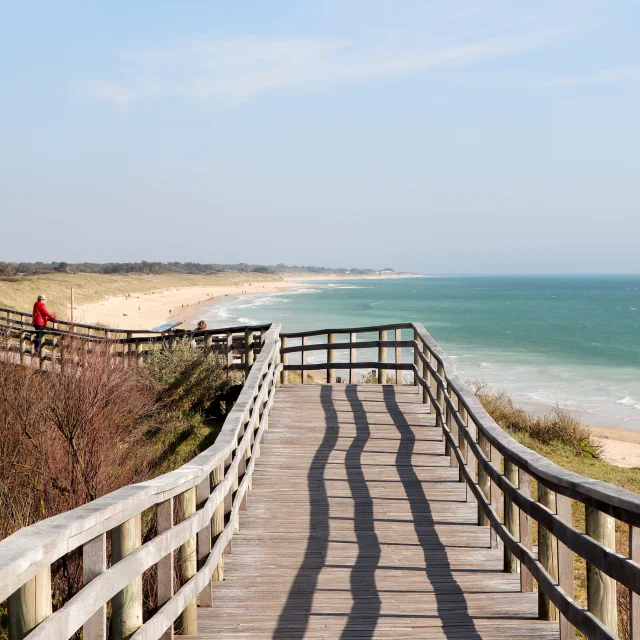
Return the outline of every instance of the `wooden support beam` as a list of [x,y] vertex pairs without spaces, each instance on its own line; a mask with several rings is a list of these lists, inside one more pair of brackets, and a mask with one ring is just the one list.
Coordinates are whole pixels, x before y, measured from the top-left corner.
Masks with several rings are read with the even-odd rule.
[[[570,598],[575,598],[574,573],[573,552],[558,540],[558,575],[559,585]],[[556,504],[557,514],[567,525],[572,525],[572,500],[569,498],[558,493],[556,496]],[[561,640],[575,640],[575,629],[561,613],[559,623]]]
[[[542,525],[538,524],[538,556],[541,563],[545,569],[557,584],[558,581],[558,551],[556,538]],[[555,606],[543,592],[539,589],[538,598],[539,619],[543,620],[554,621],[558,620],[558,611]],[[538,502],[549,509],[552,513],[556,513],[556,494],[540,482],[538,482]]]
[[[196,541],[196,537],[193,536],[179,547],[178,552],[178,571],[180,579],[180,584],[183,585],[196,574],[197,570]],[[182,635],[197,635],[197,604],[195,599],[189,603],[176,620],[176,633]],[[178,496],[183,519],[185,519],[194,514],[196,510],[196,488],[192,487]]]
[[[142,575],[133,578],[130,584],[119,592],[112,600],[111,632],[114,640],[126,640],[143,624],[143,610]],[[123,559],[141,546],[141,516],[138,514],[111,531],[112,565]]]
[[[307,363],[307,352],[302,350],[301,355],[301,384],[306,384],[305,377],[306,374],[303,368]],[[304,335],[301,339],[301,345],[303,346],[307,343],[307,339]]]
[[[288,384],[288,371],[283,369],[280,374],[281,384]],[[288,344],[288,337],[281,337],[281,349],[287,348]],[[283,366],[288,365],[288,353],[281,353],[282,362]]]
[[[159,607],[169,601],[174,594],[174,553],[170,552],[157,563],[157,602]],[[164,533],[173,527],[173,497],[158,504],[156,508],[156,528],[158,534]],[[162,635],[160,640],[172,640],[174,636],[172,623]]]
[[[197,542],[198,570],[203,567],[212,549],[212,533],[211,520],[197,533]],[[196,490],[197,508],[199,509],[203,508],[209,497],[211,492],[211,478],[208,474],[197,486]],[[203,607],[211,607],[213,602],[211,581],[205,587],[200,593],[198,597],[198,606]]]
[[[520,509],[519,514],[519,521],[520,543],[526,548],[531,551],[533,548],[533,541],[531,517]],[[518,484],[520,493],[526,497],[531,497],[531,476],[522,469],[518,467]],[[522,564],[520,568],[521,592],[534,592],[534,582],[533,577],[529,570]]]
[[[587,563],[587,590],[588,608],[612,633],[617,634],[617,613],[616,584],[615,580],[602,571]],[[585,506],[586,534],[604,546],[615,551],[615,519],[592,507]]]
[[[354,364],[357,360],[357,349],[352,347],[349,351],[349,362]],[[357,381],[357,373],[355,369],[349,368],[349,385]],[[353,332],[350,335],[350,342],[355,343],[357,339],[357,333]]]
[[[212,539],[212,544],[215,544],[215,542],[224,529],[225,521],[225,504],[223,500],[216,508],[213,516],[211,529]],[[219,562],[212,576],[212,582],[220,582],[224,580],[224,554],[222,554]],[[214,488],[224,481],[224,463],[215,468],[213,474],[213,482]]]
[[[504,497],[502,492],[500,489],[494,482],[490,481],[490,496],[491,506],[498,516],[498,518],[502,519],[503,513]],[[490,445],[490,460],[493,467],[497,470],[501,470],[502,455],[498,449],[492,445]],[[501,540],[495,531],[491,528],[491,548],[502,548],[503,544]]]
[[[506,495],[504,498],[504,523],[508,531],[518,540],[520,536],[519,510]],[[504,571],[508,573],[519,573],[520,569],[520,563],[505,546],[504,551]],[[504,475],[509,482],[516,487],[518,487],[518,467],[506,458],[504,459]]]
[[254,353],[253,346],[254,336],[253,329],[247,328],[245,331],[245,379],[248,375],[250,370],[253,365],[254,361]]
[[28,581],[9,597],[8,602],[9,632],[9,640],[22,640],[45,619],[51,615],[52,611],[51,576],[51,569],[47,567]]
[[[490,478],[486,473],[481,465],[478,465],[478,484],[486,499],[491,501],[491,483]],[[482,432],[478,432],[478,445],[487,459],[491,460],[491,447],[489,442]],[[478,507],[478,525],[483,526],[489,526],[489,521],[484,511],[481,507],[479,502]]]
[[[378,347],[378,363],[387,363],[387,348],[382,346]],[[385,382],[384,378],[386,374],[386,369],[380,366],[378,370],[378,384],[384,384]],[[387,341],[388,337],[388,332],[385,330],[381,330],[379,333],[379,341]]]
[[[332,368],[327,368],[327,382],[331,384],[335,383],[336,374],[335,372],[336,370]],[[327,349],[327,362],[332,365],[335,361],[336,349]],[[334,344],[336,341],[336,334],[332,333],[328,333],[328,344]]]
[[[402,352],[401,347],[396,346],[395,351],[395,362],[398,363],[402,361]],[[396,369],[395,376],[395,381],[397,385],[402,383],[402,371]],[[402,333],[401,329],[395,329],[395,340],[399,342],[402,338],[401,333]]]
[[[87,585],[107,569],[107,556],[106,535],[104,533],[83,545],[83,585]],[[107,608],[105,604],[87,620],[83,626],[83,640],[106,640],[107,636]]]

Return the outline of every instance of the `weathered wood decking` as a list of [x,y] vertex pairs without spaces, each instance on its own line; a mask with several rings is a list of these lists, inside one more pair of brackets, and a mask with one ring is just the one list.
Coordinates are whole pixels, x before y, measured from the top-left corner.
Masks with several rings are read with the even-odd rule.
[[519,575],[503,573],[503,551],[490,548],[489,528],[477,526],[477,505],[466,501],[466,487],[445,455],[441,432],[415,386],[295,385],[277,389],[265,442],[255,468],[248,511],[241,513],[240,530],[233,538],[233,554],[225,556],[225,581],[214,585],[212,609],[199,608],[199,638],[210,640],[245,638],[558,638],[558,623],[537,621],[537,593],[520,593]]

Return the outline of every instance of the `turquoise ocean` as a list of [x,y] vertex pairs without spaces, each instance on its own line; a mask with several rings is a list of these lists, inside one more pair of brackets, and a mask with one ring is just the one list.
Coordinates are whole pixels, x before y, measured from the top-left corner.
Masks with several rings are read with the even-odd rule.
[[211,326],[278,321],[288,331],[359,326],[411,321],[421,322],[446,351],[453,357],[462,376],[469,380],[480,380],[507,391],[518,403],[540,409],[558,404],[576,413],[587,423],[640,429],[640,276],[481,276],[465,277],[454,276],[403,279],[319,281],[278,293],[227,298],[199,312]]

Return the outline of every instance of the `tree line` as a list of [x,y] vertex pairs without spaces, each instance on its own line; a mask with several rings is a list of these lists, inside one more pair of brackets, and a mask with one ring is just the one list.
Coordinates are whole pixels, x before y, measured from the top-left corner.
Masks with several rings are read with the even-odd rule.
[[278,264],[274,266],[244,263],[230,264],[205,264],[194,262],[152,262],[144,260],[140,262],[83,263],[51,262],[0,262],[0,276],[8,277],[52,273],[84,273],[107,274],[144,274],[149,275],[172,274],[213,274],[228,271],[233,271],[263,273],[304,272],[315,274],[348,273],[356,275],[374,273],[375,269],[343,268],[336,268]]

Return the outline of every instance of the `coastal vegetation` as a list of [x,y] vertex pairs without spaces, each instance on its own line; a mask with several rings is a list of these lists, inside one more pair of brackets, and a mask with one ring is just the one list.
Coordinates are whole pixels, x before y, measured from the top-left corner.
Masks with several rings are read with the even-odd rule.
[[[91,352],[76,348],[78,367],[55,368],[45,374],[34,368],[3,364],[0,369],[0,466],[0,540],[25,526],[84,504],[123,486],[150,478],[179,467],[213,443],[222,424],[225,407],[219,402],[235,384],[242,383],[238,373],[227,374],[226,359],[191,348],[187,341],[181,341],[173,348],[151,354],[143,367],[115,365],[107,347],[94,346]],[[55,609],[77,591],[82,583],[82,564],[79,552],[64,557],[51,568]],[[154,536],[155,519],[143,517],[143,538],[148,539]],[[147,608],[155,607],[155,596],[150,581],[144,590]],[[6,629],[6,610],[0,610],[0,629]]]
[[[504,391],[493,389],[483,383],[475,382],[470,385],[480,401],[495,421],[520,443],[544,456],[556,464],[581,475],[612,484],[640,494],[640,468],[623,468],[609,463],[600,457],[600,450],[588,427],[562,408],[556,407],[548,415],[538,416],[514,405],[513,401]],[[629,604],[629,590],[617,585],[619,638],[628,638]],[[574,561],[576,600],[583,606],[587,606],[586,562],[576,554]],[[616,520],[616,551],[626,557],[629,553],[629,532],[626,524]],[[580,502],[573,501],[572,519],[574,528],[585,532],[585,508]],[[534,544],[537,544],[537,529],[534,521]],[[534,495],[538,494],[535,480],[532,489]]]

